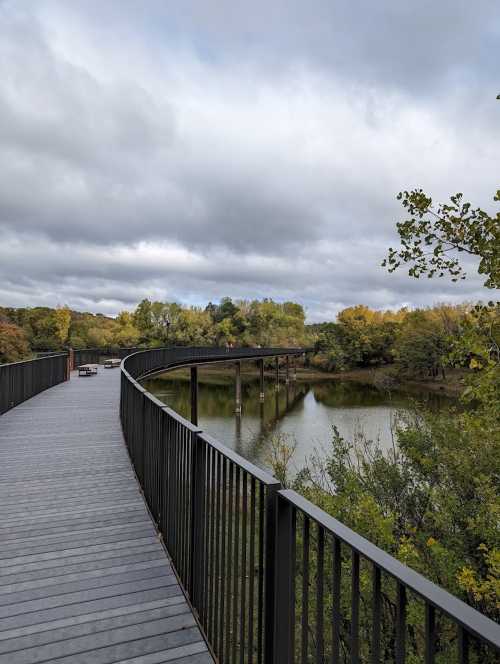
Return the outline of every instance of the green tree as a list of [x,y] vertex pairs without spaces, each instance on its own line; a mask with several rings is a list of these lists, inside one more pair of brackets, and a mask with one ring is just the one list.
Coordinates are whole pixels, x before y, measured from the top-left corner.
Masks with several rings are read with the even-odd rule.
[[350,363],[356,366],[375,366],[392,362],[392,348],[398,327],[404,315],[400,312],[381,312],[373,310],[363,305],[358,305],[345,309],[337,315],[338,325],[336,332],[339,340]]
[[133,315],[134,323],[144,339],[147,339],[151,337],[154,329],[152,319],[152,304],[149,299],[145,298],[138,305]]
[[[398,249],[390,248],[387,257],[381,264],[393,272],[404,263],[410,265],[408,275],[418,278],[425,273],[428,277],[450,275],[453,281],[466,278],[458,254],[466,253],[479,259],[478,272],[485,277],[484,285],[490,288],[500,288],[500,211],[492,216],[479,207],[475,208],[468,202],[464,202],[462,192],[450,197],[450,203],[434,205],[433,200],[424,193],[422,189],[415,189],[411,191],[400,192],[397,197],[409,214],[409,218],[396,224],[402,246]],[[500,189],[494,196],[494,202],[500,202]]]
[[393,350],[394,356],[401,370],[415,376],[424,377],[436,377],[440,371],[445,378],[445,359],[447,354],[451,349],[451,342],[440,320],[434,316],[432,311],[427,310],[417,310],[408,313],[403,324],[399,328]]
[[55,326],[55,332],[58,339],[61,345],[63,345],[67,342],[70,328],[71,320],[71,313],[69,308],[65,305],[64,307],[57,307],[54,312]]
[[214,305],[210,302],[208,306],[207,304],[207,309],[213,319],[214,323],[219,323],[225,319],[231,318],[238,312],[238,307],[233,303],[231,298],[227,297],[221,298],[220,305]]
[[93,326],[88,329],[86,337],[87,345],[92,348],[103,348],[107,347],[111,345],[113,340],[113,336],[111,331],[101,327],[97,326]]
[[134,323],[134,318],[133,314],[127,311],[121,311],[116,318],[116,322],[117,328],[114,333],[112,343],[122,347],[134,347],[139,343],[140,337],[140,333]]
[[139,342],[140,338],[140,334],[136,327],[132,325],[124,325],[119,328],[117,332],[113,335],[112,340],[113,345],[117,345],[121,347],[128,348],[137,346]]

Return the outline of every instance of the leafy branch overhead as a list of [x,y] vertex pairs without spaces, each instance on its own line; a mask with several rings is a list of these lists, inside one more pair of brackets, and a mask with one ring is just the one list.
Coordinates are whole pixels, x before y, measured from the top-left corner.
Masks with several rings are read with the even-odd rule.
[[[465,278],[465,272],[459,255],[464,253],[479,259],[478,272],[486,277],[484,285],[489,288],[500,288],[500,211],[492,216],[480,208],[473,208],[470,202],[464,202],[462,192],[450,197],[450,203],[434,205],[432,199],[425,194],[421,188],[410,191],[400,192],[397,197],[411,217],[398,223],[397,228],[402,243],[399,249],[390,248],[382,266],[393,272],[403,264],[409,264],[409,275],[416,278],[426,274],[428,278],[449,275],[454,282]],[[493,201],[500,202],[500,190],[497,191]]]

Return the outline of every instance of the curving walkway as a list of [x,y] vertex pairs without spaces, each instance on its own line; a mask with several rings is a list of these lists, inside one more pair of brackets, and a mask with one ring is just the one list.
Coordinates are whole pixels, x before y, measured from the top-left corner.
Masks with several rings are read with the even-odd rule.
[[100,367],[98,376],[71,379],[36,396],[0,417],[0,664],[33,664],[43,662],[62,664],[159,664],[166,662],[185,664],[204,664],[213,662],[176,578],[147,511],[128,458],[119,423],[119,370],[105,370]]

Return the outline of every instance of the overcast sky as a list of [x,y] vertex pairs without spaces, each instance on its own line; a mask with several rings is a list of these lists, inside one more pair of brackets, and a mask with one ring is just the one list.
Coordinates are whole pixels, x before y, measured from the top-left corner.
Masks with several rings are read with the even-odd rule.
[[410,280],[404,272],[390,276],[379,266],[388,246],[396,244],[395,222],[403,217],[394,196],[399,190],[421,186],[438,200],[461,190],[475,203],[491,209],[492,193],[499,187],[500,103],[494,100],[500,89],[500,9],[497,0],[420,0],[412,3],[399,0],[252,0],[183,1],[145,0],[0,0],[0,306],[68,305],[76,309],[113,314],[147,297],[200,305],[227,295],[237,298],[293,299],[305,305],[310,321],[332,318],[340,308],[361,302],[381,309],[485,298],[477,276],[456,285],[444,280]]

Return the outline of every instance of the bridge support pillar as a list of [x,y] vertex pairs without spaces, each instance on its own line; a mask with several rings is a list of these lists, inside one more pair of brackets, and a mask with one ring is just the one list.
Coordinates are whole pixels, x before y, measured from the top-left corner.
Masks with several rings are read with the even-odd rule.
[[296,356],[293,356],[293,367],[292,380],[295,381],[297,380],[297,365]]
[[235,414],[240,415],[242,410],[241,405],[241,362],[237,361],[235,364]]
[[262,357],[259,361],[260,379],[260,402],[264,402],[265,397],[264,380],[264,360]]
[[290,380],[290,358],[287,354],[286,359],[286,374],[285,381],[287,385],[289,384]]
[[198,367],[194,365],[191,369],[190,385],[191,389],[191,420],[192,424],[197,425],[198,423]]
[[276,356],[275,361],[275,390],[278,391],[279,389],[279,356]]

